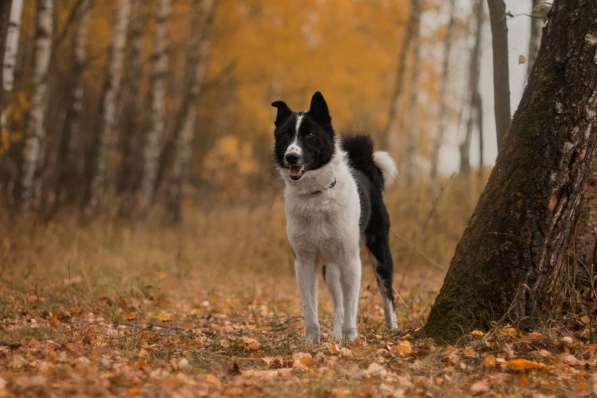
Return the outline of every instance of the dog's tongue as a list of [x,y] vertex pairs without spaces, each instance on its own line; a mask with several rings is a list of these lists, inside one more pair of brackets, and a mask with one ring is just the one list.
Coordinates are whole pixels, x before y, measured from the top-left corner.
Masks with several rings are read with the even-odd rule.
[[299,177],[301,176],[303,172],[304,166],[292,166],[289,171],[289,175],[294,178]]

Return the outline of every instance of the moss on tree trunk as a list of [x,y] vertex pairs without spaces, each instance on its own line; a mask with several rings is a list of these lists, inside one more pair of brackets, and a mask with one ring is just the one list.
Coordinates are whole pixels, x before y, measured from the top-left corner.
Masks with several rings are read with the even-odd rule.
[[554,1],[537,62],[492,174],[457,248],[442,288],[431,311],[425,330],[426,334],[441,340],[450,341],[475,328],[486,329],[500,319],[516,320],[525,317],[541,317],[557,295],[561,274],[562,256],[567,246],[576,217],[584,181],[589,174],[597,132],[597,2],[586,0]]

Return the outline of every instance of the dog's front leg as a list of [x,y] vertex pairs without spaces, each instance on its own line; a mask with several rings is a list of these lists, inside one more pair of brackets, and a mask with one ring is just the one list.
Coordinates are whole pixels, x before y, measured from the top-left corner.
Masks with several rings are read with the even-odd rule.
[[343,291],[344,311],[343,336],[347,341],[352,341],[358,338],[357,320],[359,296],[361,279],[361,262],[358,251],[356,255],[348,260],[341,272],[341,282]]
[[325,268],[324,278],[331,297],[333,308],[333,329],[332,333],[333,337],[336,341],[341,341],[343,336],[342,332],[343,328],[344,314],[344,308],[340,269],[335,263],[329,263],[324,266]]
[[295,262],[295,271],[303,306],[305,335],[306,342],[310,344],[319,344],[320,340],[320,326],[318,320],[318,294],[316,272],[316,264],[315,259],[311,256],[297,255]]

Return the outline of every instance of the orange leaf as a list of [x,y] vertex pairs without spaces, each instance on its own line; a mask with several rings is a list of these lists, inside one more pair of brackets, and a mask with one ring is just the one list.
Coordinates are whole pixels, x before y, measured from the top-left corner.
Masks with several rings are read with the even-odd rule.
[[246,350],[253,351],[257,350],[260,348],[260,344],[256,339],[248,337],[242,337],[241,340],[243,346]]
[[503,365],[507,368],[511,370],[519,371],[524,370],[539,369],[543,369],[547,366],[539,362],[529,360],[520,358],[516,358],[511,360],[505,361]]
[[398,342],[398,344],[393,348],[393,352],[399,356],[403,357],[411,353],[412,353],[412,344],[407,340],[402,340]]
[[293,367],[298,367],[298,368],[311,366],[314,362],[313,358],[312,358],[311,354],[307,353],[295,353],[293,356]]
[[483,366],[486,368],[491,368],[496,366],[496,359],[493,355],[489,354],[483,358]]

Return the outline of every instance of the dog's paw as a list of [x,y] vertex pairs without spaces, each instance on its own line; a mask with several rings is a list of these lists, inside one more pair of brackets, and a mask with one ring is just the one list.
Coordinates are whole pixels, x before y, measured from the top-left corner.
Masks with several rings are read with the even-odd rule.
[[386,328],[391,331],[395,331],[399,330],[399,328],[397,324],[395,317],[394,319],[386,320]]
[[343,338],[343,333],[341,329],[342,328],[334,328],[332,331],[332,338],[337,342],[342,342]]
[[358,330],[355,328],[350,328],[352,329],[347,329],[343,330],[343,339],[348,342],[351,342],[357,339],[359,336]]
[[316,345],[320,344],[320,331],[319,327],[310,327],[312,328],[307,328],[305,331],[305,340],[306,344],[311,345]]

